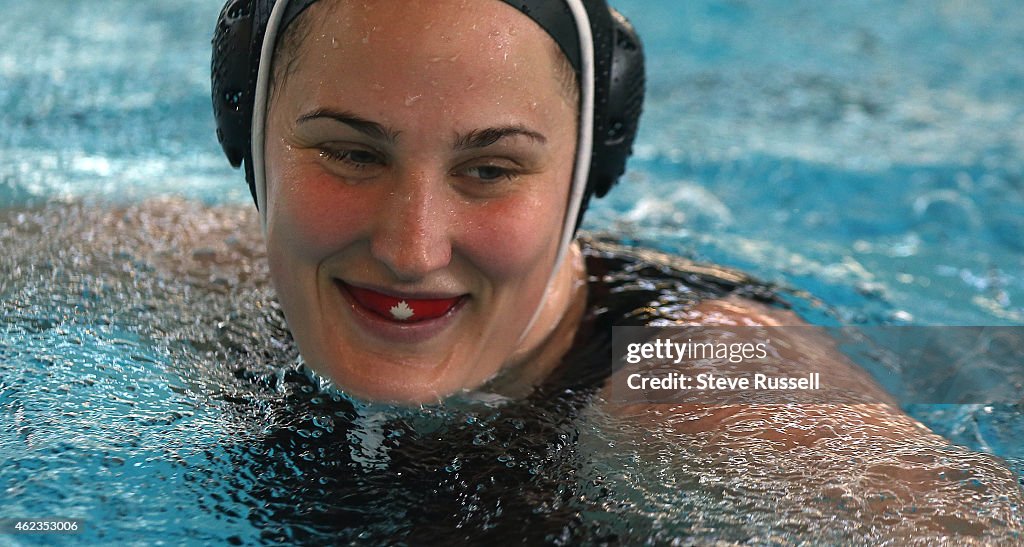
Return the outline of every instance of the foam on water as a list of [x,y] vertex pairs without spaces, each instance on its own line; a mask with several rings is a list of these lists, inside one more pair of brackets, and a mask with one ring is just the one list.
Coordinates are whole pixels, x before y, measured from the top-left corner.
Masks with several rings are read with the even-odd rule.
[[[413,409],[353,402],[301,366],[269,286],[254,213],[247,207],[208,208],[193,202],[163,199],[121,208],[52,203],[40,209],[10,212],[0,221],[0,244],[11,252],[0,257],[3,339],[0,345],[0,446],[5,458],[0,480],[7,494],[2,513],[70,515],[87,520],[86,541],[185,541],[245,543],[414,540],[418,542],[495,541],[510,537],[557,543],[690,540],[775,541],[781,538],[832,541],[970,533],[993,541],[1016,537],[1022,524],[1014,510],[1021,502],[1013,476],[990,458],[924,433],[911,440],[871,433],[872,409],[840,404],[821,415],[821,408],[781,408],[767,415],[750,408],[711,430],[694,429],[698,414],[666,410],[653,423],[639,422],[594,399],[593,391],[549,390],[519,402],[481,396]],[[1011,433],[997,413],[973,432],[949,431],[960,440],[998,442]],[[798,429],[771,439],[760,434],[810,420],[833,433],[807,446]],[[882,417],[897,432],[910,422]],[[904,481],[894,486],[890,477],[897,468]]]

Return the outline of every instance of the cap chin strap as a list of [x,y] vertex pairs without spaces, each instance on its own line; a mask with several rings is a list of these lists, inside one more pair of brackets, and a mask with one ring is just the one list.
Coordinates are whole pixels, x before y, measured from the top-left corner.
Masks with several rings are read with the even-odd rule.
[[[522,343],[540,315],[547,295],[565,260],[574,236],[577,219],[587,184],[593,146],[593,115],[595,95],[595,66],[593,38],[588,14],[581,0],[564,0],[575,20],[580,43],[581,65],[581,88],[577,150],[571,187],[555,262],[546,284],[544,293],[530,320],[524,328],[517,342],[517,346]],[[251,153],[253,161],[253,171],[257,202],[263,232],[265,237],[268,229],[268,216],[265,159],[265,133],[272,59],[280,27],[290,0],[277,0],[271,12],[262,46],[254,99],[252,126]]]
[[565,260],[574,237],[580,208],[587,185],[593,148],[593,126],[595,91],[595,60],[594,45],[589,17],[581,0],[564,0],[574,16],[580,43],[580,61],[581,88],[577,147],[572,182],[557,253],[553,268],[546,283],[544,292],[531,318],[518,339],[517,346],[522,343],[541,314],[547,294],[551,289]]
[[282,20],[289,4],[289,0],[277,0],[271,12],[262,45],[255,92],[252,123],[251,154],[253,161],[253,172],[257,203],[263,234],[267,235],[268,225],[265,159],[265,140],[266,118],[268,109],[269,89],[273,53]]

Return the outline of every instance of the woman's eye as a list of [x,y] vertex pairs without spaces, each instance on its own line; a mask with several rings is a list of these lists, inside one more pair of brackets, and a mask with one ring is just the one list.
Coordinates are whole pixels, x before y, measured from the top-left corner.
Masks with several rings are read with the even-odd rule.
[[517,174],[514,170],[503,167],[492,165],[481,165],[466,169],[465,173],[470,176],[486,182],[495,182],[504,179],[510,180],[515,178]]
[[357,149],[341,149],[325,148],[320,151],[320,156],[333,161],[340,162],[356,169],[362,169],[370,166],[383,164],[383,160],[376,154],[369,151]]

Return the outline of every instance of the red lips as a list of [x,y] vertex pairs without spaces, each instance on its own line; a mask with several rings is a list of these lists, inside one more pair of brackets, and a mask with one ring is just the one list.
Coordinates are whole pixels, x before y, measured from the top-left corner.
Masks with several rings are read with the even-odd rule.
[[423,299],[401,298],[392,296],[375,291],[356,287],[346,284],[345,288],[359,304],[381,316],[392,321],[409,322],[423,321],[440,317],[444,315],[458,303],[462,297],[435,299]]

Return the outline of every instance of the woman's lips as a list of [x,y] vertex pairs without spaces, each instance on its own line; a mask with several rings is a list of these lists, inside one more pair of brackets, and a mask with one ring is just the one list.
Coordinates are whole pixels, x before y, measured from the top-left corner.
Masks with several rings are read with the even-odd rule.
[[464,295],[445,298],[412,298],[387,294],[370,289],[358,287],[345,283],[339,282],[359,305],[387,320],[404,323],[412,323],[439,318],[447,314],[463,299]]

